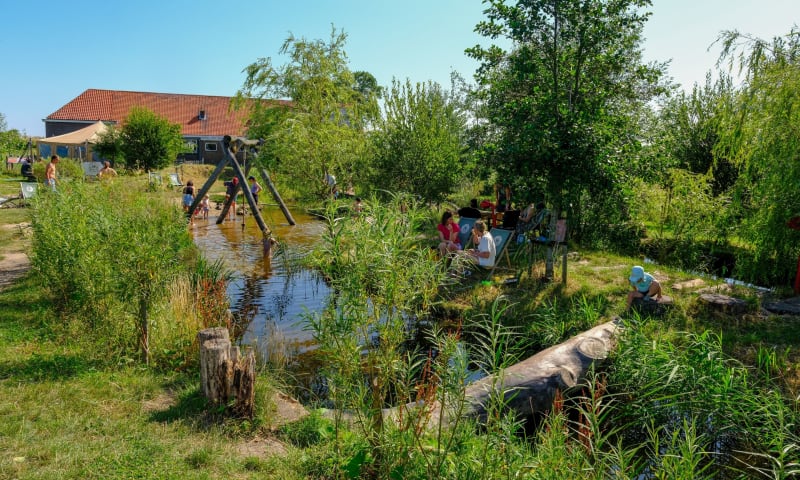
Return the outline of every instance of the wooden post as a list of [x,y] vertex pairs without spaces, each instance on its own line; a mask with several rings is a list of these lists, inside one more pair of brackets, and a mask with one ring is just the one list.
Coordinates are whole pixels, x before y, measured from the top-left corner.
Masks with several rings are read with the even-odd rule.
[[200,345],[200,365],[201,387],[204,396],[214,405],[226,404],[230,396],[229,379],[232,375],[232,371],[230,358],[231,346],[228,330],[224,327],[215,327],[199,331],[198,336],[198,341]]
[[287,207],[283,201],[274,185],[271,180],[268,173],[263,168],[259,168],[259,172],[261,176],[271,193],[273,197],[280,207],[289,224],[293,226],[296,223],[293,218]]

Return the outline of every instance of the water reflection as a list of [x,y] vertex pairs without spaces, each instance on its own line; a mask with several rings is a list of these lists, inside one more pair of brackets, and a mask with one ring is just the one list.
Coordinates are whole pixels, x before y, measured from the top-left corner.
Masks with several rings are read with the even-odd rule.
[[271,261],[265,260],[262,248],[262,234],[252,216],[247,216],[243,224],[240,215],[236,222],[228,221],[216,226],[216,216],[212,214],[208,220],[196,220],[191,230],[195,242],[211,261],[222,260],[227,268],[234,272],[234,279],[229,283],[228,294],[233,312],[255,314],[242,340],[242,344],[258,344],[264,354],[268,344],[283,343],[294,355],[305,351],[313,344],[310,332],[304,330],[303,314],[321,310],[328,298],[329,288],[316,272],[298,267],[298,260],[309,251],[318,240],[324,228],[323,223],[304,213],[291,211],[297,225],[290,226],[278,207],[265,207],[262,211],[263,218],[281,244]]

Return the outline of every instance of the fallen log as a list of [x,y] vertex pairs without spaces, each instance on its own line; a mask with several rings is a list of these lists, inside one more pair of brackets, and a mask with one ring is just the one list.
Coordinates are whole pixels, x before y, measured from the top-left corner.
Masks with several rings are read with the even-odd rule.
[[471,384],[466,388],[464,404],[456,408],[447,406],[443,409],[439,401],[428,403],[416,402],[384,411],[384,417],[397,421],[425,418],[421,423],[431,427],[438,424],[453,425],[456,416],[474,418],[484,423],[487,415],[487,405],[492,395],[502,394],[507,407],[521,417],[530,417],[537,413],[547,412],[551,407],[558,391],[566,393],[571,389],[582,384],[593,363],[606,358],[615,345],[615,334],[622,323],[618,317],[568,339],[562,343],[546,349],[494,375],[486,377]]

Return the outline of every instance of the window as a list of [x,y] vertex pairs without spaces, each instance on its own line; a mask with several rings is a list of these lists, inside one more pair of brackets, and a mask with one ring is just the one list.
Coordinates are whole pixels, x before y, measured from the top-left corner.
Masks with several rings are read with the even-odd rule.
[[217,143],[205,143],[205,151],[210,151],[208,152],[216,151],[218,150],[218,146]]

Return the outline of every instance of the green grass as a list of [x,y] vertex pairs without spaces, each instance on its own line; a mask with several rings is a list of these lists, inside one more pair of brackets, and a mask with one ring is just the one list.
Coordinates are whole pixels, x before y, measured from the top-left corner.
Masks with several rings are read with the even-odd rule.
[[296,478],[285,462],[276,462],[265,456],[254,465],[252,458],[238,453],[236,447],[248,439],[207,413],[194,374],[158,373],[137,366],[107,367],[114,359],[94,359],[92,353],[81,349],[80,343],[54,337],[49,324],[55,321],[37,286],[27,279],[0,293],[0,419],[0,452],[0,478],[40,479],[175,478],[263,478],[265,472],[289,479]]

